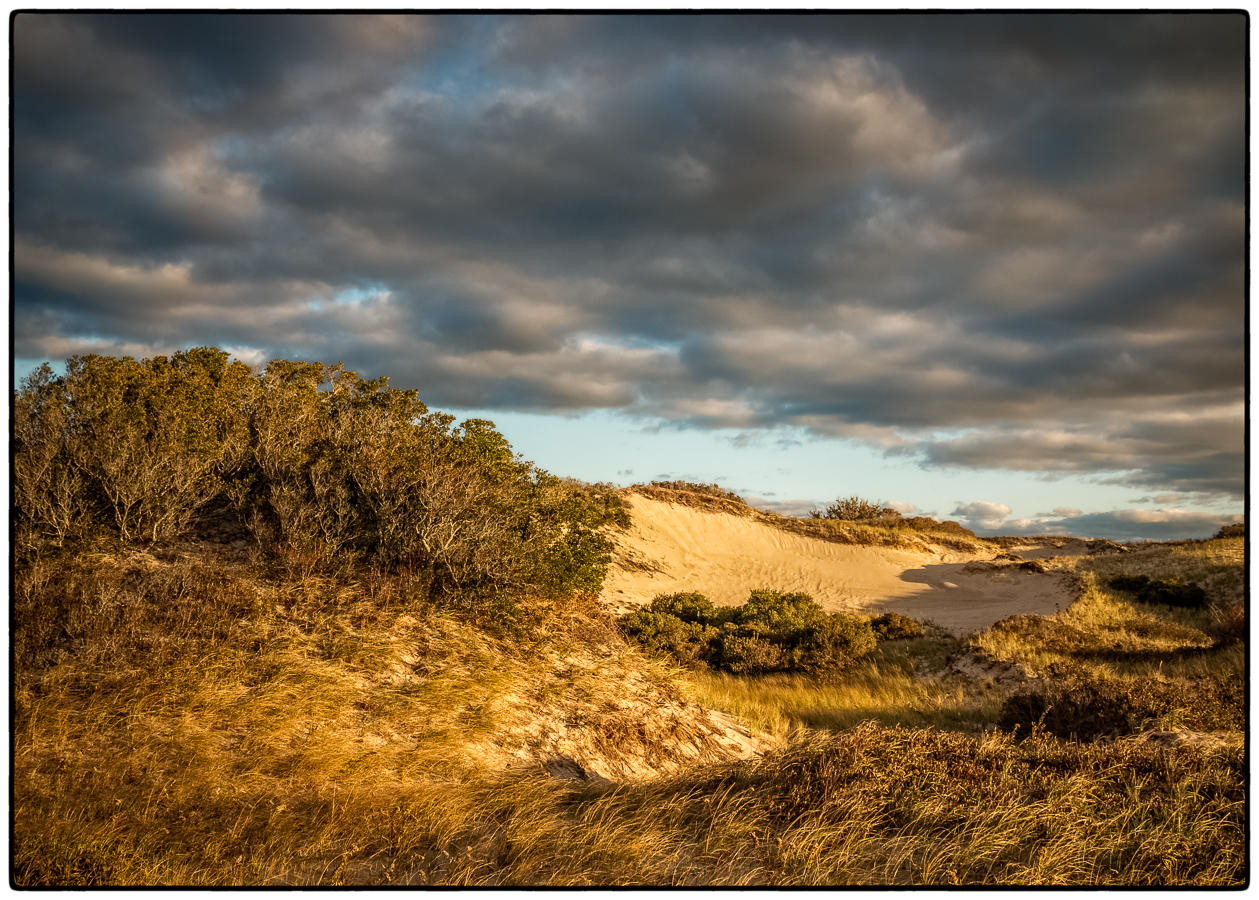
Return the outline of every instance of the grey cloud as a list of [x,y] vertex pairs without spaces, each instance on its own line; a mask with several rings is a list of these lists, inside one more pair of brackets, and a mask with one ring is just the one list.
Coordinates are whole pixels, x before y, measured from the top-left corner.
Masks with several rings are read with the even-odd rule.
[[1120,425],[1096,424],[1087,429],[1006,430],[998,429],[976,431],[951,439],[925,442],[922,446],[925,464],[977,468],[1003,468],[1027,472],[1096,474],[1120,472],[1101,479],[1108,483],[1169,487],[1188,493],[1240,497],[1244,468],[1244,417],[1239,404],[1200,410],[1158,414],[1151,411]]
[[1198,539],[1209,537],[1223,525],[1244,521],[1244,517],[1239,515],[1226,515],[1178,510],[1117,510],[1102,512],[1001,522],[993,526],[977,529],[977,533],[988,535],[1002,534],[1008,535],[1066,534],[1090,538],[1108,538],[1121,541]]
[[1177,503],[1181,501],[1182,495],[1174,493],[1166,493],[1138,498],[1128,501],[1134,504],[1147,504],[1151,503],[1165,505]]
[[[867,442],[933,465],[1087,474],[1153,490],[1240,496],[1244,351],[1244,20],[1236,16],[1143,16],[427,17],[21,14],[14,23],[15,346],[23,358],[94,346],[172,347],[214,341],[260,354],[331,358],[421,389],[432,404],[531,409],[617,408],[652,422],[756,431],[786,425]],[[380,296],[354,305],[338,301],[348,291]]]

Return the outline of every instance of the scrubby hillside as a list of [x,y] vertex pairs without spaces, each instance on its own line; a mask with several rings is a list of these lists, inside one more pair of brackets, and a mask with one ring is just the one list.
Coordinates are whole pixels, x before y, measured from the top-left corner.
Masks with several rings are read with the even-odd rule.
[[[41,370],[15,396],[12,884],[23,887],[237,885],[834,885],[889,884],[1241,885],[1246,878],[1243,537],[1020,562],[968,535],[924,527],[771,518],[719,490],[679,503],[676,485],[629,492],[559,479],[518,458],[488,421],[453,422],[406,393],[323,364],[276,362],[259,374],[207,348],[155,360],[72,359],[63,378]],[[848,602],[877,561],[878,577],[908,593],[882,605],[934,603],[941,627],[888,615],[868,619],[881,604]],[[645,614],[620,620],[598,594],[642,575],[645,592],[684,577],[694,594],[656,600]],[[1029,610],[1001,592],[1022,584],[1075,585],[1064,610]],[[741,564],[756,579],[809,572],[805,593],[777,583],[730,599],[720,593]],[[968,605],[968,577],[989,592]]]

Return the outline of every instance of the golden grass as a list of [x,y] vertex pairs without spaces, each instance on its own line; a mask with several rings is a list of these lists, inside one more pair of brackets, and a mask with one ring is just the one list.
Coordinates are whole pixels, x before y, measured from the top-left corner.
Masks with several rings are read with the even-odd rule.
[[657,485],[636,485],[623,490],[656,500],[675,503],[709,511],[747,517],[785,531],[836,543],[918,550],[931,550],[941,547],[967,551],[994,552],[998,549],[995,545],[960,528],[954,523],[944,523],[937,528],[919,520],[902,520],[884,525],[871,523],[785,516],[755,508],[733,495],[716,494],[705,490],[693,490]]
[[962,649],[959,640],[942,634],[921,638],[881,643],[871,655],[855,662],[837,678],[820,680],[798,675],[740,676],[705,669],[688,671],[681,677],[689,693],[702,705],[726,710],[777,737],[791,737],[807,729],[843,730],[869,720],[889,725],[928,726],[958,730],[977,730],[994,719],[1004,695],[990,683],[922,674],[924,669],[939,673],[949,657]]
[[1106,587],[1106,580],[1118,574],[1146,575],[1157,578],[1173,577],[1202,584],[1213,602],[1228,602],[1241,590],[1244,568],[1244,546],[1241,538],[1154,546],[1123,554],[1057,558],[1054,565],[1078,575],[1080,596],[1067,610],[1046,619],[1019,617],[1002,622],[973,640],[976,647],[994,658],[1019,664],[1030,674],[1041,674],[1054,664],[1080,666],[1099,673],[1132,676],[1200,677],[1242,674],[1245,654],[1241,644],[1220,645],[1211,608],[1187,609],[1137,603],[1129,595]]
[[[557,712],[607,746],[641,740],[665,753],[694,734],[642,731],[641,711],[617,707],[627,685],[650,682],[666,692],[678,673],[625,647],[598,612],[580,606],[532,609],[517,627],[485,627],[411,600],[401,583],[310,580],[276,583],[225,563],[100,557],[19,573],[15,671],[13,880],[20,885],[758,885],[899,884],[1238,885],[1245,877],[1245,762],[1239,747],[1160,747],[1127,740],[1082,744],[1038,734],[1025,741],[979,729],[993,720],[1006,688],[933,675],[962,644],[940,636],[887,643],[836,682],[687,674],[685,691],[785,737],[785,746],[754,763],[701,765],[649,783],[611,786],[549,778],[498,753],[504,730]],[[1214,647],[1204,613],[1140,608],[1096,585],[1107,558],[1079,562],[1085,594],[1046,629],[998,627],[976,639],[975,648],[1032,670],[1070,662],[1120,677],[1198,678],[1240,671],[1244,659],[1237,645]],[[1229,547],[1205,548],[1218,557],[1177,551],[1171,564],[1227,584],[1238,558]]]
[[1229,601],[1242,597],[1244,586],[1245,540],[1239,537],[1204,541],[1181,542],[1140,546],[1123,554],[1106,554],[1088,557],[1062,557],[1059,561],[1064,567],[1094,574],[1100,582],[1119,574],[1144,575],[1156,578],[1175,578],[1200,583],[1212,601]]

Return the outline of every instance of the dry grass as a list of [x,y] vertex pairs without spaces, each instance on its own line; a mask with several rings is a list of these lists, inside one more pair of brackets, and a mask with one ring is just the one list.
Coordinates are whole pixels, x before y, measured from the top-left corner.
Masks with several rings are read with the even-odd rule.
[[1100,582],[1119,574],[1146,575],[1155,578],[1175,578],[1200,584],[1213,601],[1226,601],[1241,598],[1244,588],[1245,538],[1235,537],[1203,541],[1175,542],[1142,546],[1124,553],[1062,559],[1061,563],[1078,571],[1093,573]]
[[[1033,720],[1044,707],[1060,731],[1137,727],[1208,730],[1236,740],[1244,729],[1245,646],[1239,633],[1244,630],[1244,616],[1232,600],[1241,587],[1245,554],[1241,538],[1151,546],[1127,553],[1057,559],[1055,564],[1077,574],[1081,595],[1069,609],[1051,618],[1016,616],[973,638],[972,645],[980,655],[1012,664],[1028,676],[1048,680],[1018,701]],[[1196,581],[1204,586],[1214,606],[1192,609],[1136,602],[1130,594],[1107,587],[1108,579],[1122,573]]]
[[[62,566],[62,578],[31,578],[23,630],[47,637],[54,629],[38,627],[38,603],[58,591],[76,615],[68,618],[72,653],[32,653],[17,677],[14,770],[14,877],[18,884],[248,884],[386,881],[394,858],[406,857],[408,881],[479,822],[467,822],[469,791],[509,765],[537,769],[543,760],[524,754],[528,738],[510,730],[517,719],[543,720],[548,709],[578,724],[588,743],[632,754],[634,743],[664,744],[661,728],[701,745],[708,733],[689,725],[695,715],[680,705],[675,716],[644,716],[620,703],[636,691],[656,706],[668,705],[673,689],[623,644],[607,619],[577,604],[531,610],[523,627],[489,630],[412,600],[397,582],[343,584],[321,579],[276,584],[195,562],[99,558]],[[187,620],[181,631],[157,614],[164,602]]]
[[[402,580],[272,582],[230,559],[190,560],[134,554],[61,559],[20,572],[17,585],[12,876],[17,885],[752,885],[905,884],[1238,885],[1245,879],[1245,762],[1238,746],[1163,746],[1131,740],[1079,744],[1039,733],[1026,740],[980,729],[995,718],[1006,687],[936,675],[964,646],[941,635],[886,643],[839,681],[688,675],[687,692],[782,735],[787,745],[756,762],[657,767],[673,777],[618,785],[547,777],[529,725],[564,726],[607,756],[636,744],[677,761],[705,735],[690,724],[701,711],[674,697],[674,672],[624,646],[603,614],[581,602],[532,608],[514,624],[482,625],[417,601]],[[1080,560],[1084,596],[1047,627],[999,626],[976,640],[976,649],[1031,670],[1073,663],[1115,678],[1214,679],[1242,669],[1243,649],[1213,642],[1208,612],[1140,608],[1097,586],[1109,559]],[[1168,566],[1236,566],[1235,558],[1176,552]],[[642,709],[673,704],[678,714],[651,720]]]
[[660,501],[670,502],[705,510],[747,517],[786,531],[836,543],[933,551],[941,547],[965,551],[996,552],[996,546],[953,523],[940,523],[922,519],[889,520],[883,524],[783,516],[752,507],[736,495],[708,485],[683,486],[683,482],[631,486],[623,490]]
[[961,642],[942,632],[927,637],[881,643],[872,655],[853,664],[840,678],[819,680],[795,675],[748,677],[701,670],[689,671],[682,676],[689,692],[702,705],[727,710],[768,733],[789,739],[809,729],[843,730],[871,720],[885,725],[928,726],[953,730],[976,731],[994,720],[1005,694],[990,682],[943,676],[950,659],[962,650]]
[[1105,587],[1105,580],[1122,573],[1178,578],[1203,584],[1213,602],[1229,601],[1240,592],[1244,570],[1244,547],[1240,538],[1155,546],[1124,554],[1057,558],[1056,565],[1078,575],[1080,598],[1068,609],[1052,618],[1015,617],[998,624],[975,640],[976,647],[994,658],[1016,663],[1032,674],[1044,673],[1052,664],[1082,666],[1097,673],[1133,676],[1199,677],[1241,675],[1244,665],[1244,650],[1238,643],[1219,641],[1219,616],[1209,608],[1187,609],[1136,603],[1127,594]]

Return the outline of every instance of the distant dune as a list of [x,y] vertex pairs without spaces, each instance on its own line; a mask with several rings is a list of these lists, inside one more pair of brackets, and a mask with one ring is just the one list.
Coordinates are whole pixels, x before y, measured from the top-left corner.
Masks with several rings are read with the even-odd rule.
[[657,594],[697,590],[723,606],[742,603],[751,590],[761,588],[808,592],[827,609],[872,613],[892,611],[933,622],[958,634],[979,630],[1013,614],[1050,615],[1071,603],[1070,588],[1064,576],[1023,570],[1013,565],[989,564],[1001,550],[965,551],[940,547],[935,552],[838,543],[792,533],[753,518],[628,493],[632,526],[615,537],[617,552],[602,595],[606,603],[619,611],[643,604]]

